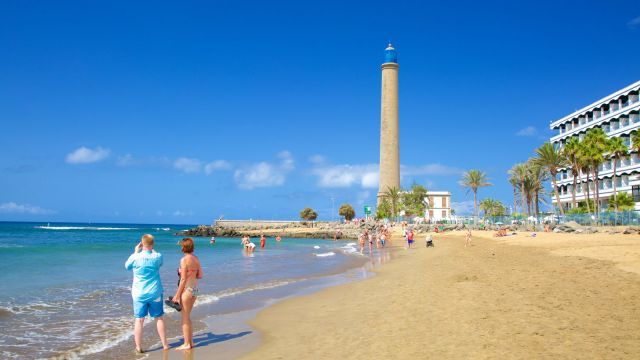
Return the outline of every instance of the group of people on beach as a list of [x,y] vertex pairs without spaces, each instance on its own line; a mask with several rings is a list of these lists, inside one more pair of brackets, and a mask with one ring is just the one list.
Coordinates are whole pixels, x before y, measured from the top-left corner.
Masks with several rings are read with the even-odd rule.
[[370,232],[366,229],[360,234],[358,238],[358,242],[361,255],[364,251],[365,245],[368,241],[369,247],[369,251],[371,252],[375,243],[376,248],[381,248],[385,247],[387,241],[390,237],[389,229],[385,227],[375,232]]
[[[143,353],[142,344],[144,319],[148,316],[155,318],[157,330],[164,350],[168,350],[169,346],[167,342],[165,325],[163,317],[164,313],[163,300],[163,288],[160,277],[159,271],[163,263],[162,254],[154,250],[154,236],[145,233],[125,263],[125,269],[133,271],[133,280],[131,292],[133,301],[134,325],[134,340],[136,353]],[[203,278],[203,271],[198,257],[194,255],[194,243],[192,238],[184,238],[178,242],[184,255],[179,262],[178,273],[179,278],[177,290],[165,303],[169,306],[181,312],[182,318],[182,327],[184,342],[175,350],[188,350],[194,347],[192,326],[190,315],[198,295],[198,280]]]

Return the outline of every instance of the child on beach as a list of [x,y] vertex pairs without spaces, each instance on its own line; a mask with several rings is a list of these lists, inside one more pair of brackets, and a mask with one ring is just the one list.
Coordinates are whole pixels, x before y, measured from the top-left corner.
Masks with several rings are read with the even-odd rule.
[[472,238],[471,230],[469,227],[467,230],[465,242],[465,247],[470,246],[471,246],[471,236]]

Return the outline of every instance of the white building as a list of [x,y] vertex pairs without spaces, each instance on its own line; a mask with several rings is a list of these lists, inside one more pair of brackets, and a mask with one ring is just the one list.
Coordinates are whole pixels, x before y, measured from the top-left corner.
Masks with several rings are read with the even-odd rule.
[[427,206],[425,212],[425,219],[433,221],[446,220],[451,219],[451,193],[446,191],[428,191],[425,200]]
[[[639,98],[640,80],[558,120],[551,123],[550,129],[558,131],[558,135],[551,137],[550,142],[557,146],[562,146],[572,137],[577,137],[582,141],[588,129],[597,128],[602,128],[609,137],[621,137],[627,146],[631,147],[630,135],[640,128],[640,103]],[[640,163],[638,153],[634,151],[622,159],[618,160],[615,180],[613,176],[613,163],[611,159],[604,162],[599,169],[599,198],[604,208],[608,205],[608,200],[613,194],[613,182],[615,181],[618,192],[632,193],[636,204],[636,209],[640,209]],[[567,209],[571,206],[573,179],[570,169],[564,169],[556,176],[561,205]],[[583,201],[586,197],[586,174],[580,173],[576,188],[576,201]],[[589,186],[590,199],[594,199],[594,183],[590,177]],[[551,200],[556,203],[555,195]]]

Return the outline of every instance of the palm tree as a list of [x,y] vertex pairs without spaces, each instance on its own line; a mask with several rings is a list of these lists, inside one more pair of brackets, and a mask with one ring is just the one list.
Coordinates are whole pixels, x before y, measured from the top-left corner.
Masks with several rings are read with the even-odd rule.
[[534,159],[531,159],[527,162],[528,166],[528,175],[527,173],[529,188],[530,196],[533,202],[535,213],[537,218],[539,214],[539,206],[541,195],[544,196],[545,193],[544,188],[544,183],[549,180],[549,173],[547,169],[537,164],[534,157]]
[[553,188],[556,199],[556,202],[560,210],[561,215],[564,215],[564,210],[561,203],[557,187],[557,181],[556,177],[559,168],[565,166],[566,162],[562,152],[555,148],[553,144],[547,142],[536,150],[537,157],[533,160],[535,164],[547,169],[551,176],[551,179],[553,183]]
[[609,209],[615,208],[617,212],[619,208],[623,210],[623,211],[627,210],[633,210],[635,204],[632,197],[626,192],[621,192],[614,200],[609,203]]
[[491,186],[492,184],[488,182],[487,177],[485,173],[479,170],[469,170],[463,174],[462,180],[460,181],[460,185],[467,188],[467,192],[472,191],[474,195],[474,222],[477,223],[478,211],[477,194],[478,188],[482,187]]
[[398,209],[399,205],[402,195],[402,190],[399,188],[394,186],[392,187],[388,187],[386,192],[383,195],[389,202],[391,206],[391,212],[392,217],[397,218],[398,214]]
[[513,166],[509,171],[512,176],[518,179],[520,193],[521,195],[521,204],[523,208],[523,213],[525,212],[524,208],[526,203],[526,193],[524,189],[527,172],[527,169],[525,164],[520,163]]
[[632,133],[631,138],[631,149],[629,150],[634,150],[640,153],[640,132],[636,131]]
[[517,190],[519,185],[519,181],[517,177],[511,175],[508,180],[511,185],[513,189],[513,214],[517,213]]
[[581,142],[578,148],[578,164],[581,172],[586,175],[586,202],[587,212],[591,214],[590,203],[590,186],[589,182],[590,178],[590,161],[588,155],[587,149],[587,145],[583,142]]
[[587,158],[590,163],[592,173],[594,177],[595,193],[595,207],[596,217],[599,217],[600,207],[599,186],[598,175],[599,171],[598,167],[604,162],[604,154],[607,150],[608,139],[604,131],[600,128],[595,128],[588,131],[585,137],[585,153]]
[[567,161],[567,165],[570,166],[573,178],[572,197],[572,209],[577,207],[576,195],[577,179],[580,173],[580,149],[581,145],[580,141],[578,137],[571,137],[563,147],[564,156]]
[[625,155],[629,152],[628,148],[620,137],[617,137],[609,139],[608,144],[608,151],[613,161],[613,184],[615,207],[615,211],[618,212],[617,201],[616,175],[617,167],[617,162],[621,157]]
[[485,198],[479,203],[479,207],[484,213],[484,218],[498,216],[503,215],[505,210],[504,205],[498,200],[490,198]]
[[484,213],[484,219],[485,219],[489,216],[491,216],[493,211],[494,205],[494,200],[490,198],[486,198],[479,202],[479,209],[483,211]]

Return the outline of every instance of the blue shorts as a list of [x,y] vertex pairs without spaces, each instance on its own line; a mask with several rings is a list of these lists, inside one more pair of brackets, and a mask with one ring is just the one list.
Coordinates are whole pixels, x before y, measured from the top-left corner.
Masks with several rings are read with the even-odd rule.
[[133,310],[135,318],[145,318],[148,314],[150,317],[157,318],[162,317],[164,313],[163,309],[162,295],[153,300],[145,302],[140,301],[133,299]]

